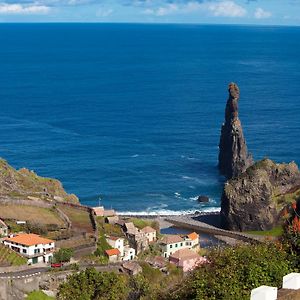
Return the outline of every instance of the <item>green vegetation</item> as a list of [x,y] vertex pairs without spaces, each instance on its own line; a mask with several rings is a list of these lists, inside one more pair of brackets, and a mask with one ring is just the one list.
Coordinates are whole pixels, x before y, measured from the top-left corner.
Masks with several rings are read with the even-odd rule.
[[127,276],[122,275],[118,275],[112,272],[104,272],[102,273],[98,272],[93,268],[89,268],[84,271],[74,275],[70,276],[68,281],[60,286],[57,298],[59,300],[67,300],[71,299],[76,300],[87,300],[91,299],[104,300],[123,300],[127,299],[129,293],[128,280]]
[[55,298],[47,296],[46,294],[41,291],[34,291],[30,293],[26,298],[26,300],[54,300]]
[[246,231],[245,233],[256,235],[267,236],[278,237],[282,236],[282,235],[284,231],[283,232],[283,227],[281,226],[276,226],[278,227],[274,227],[272,230],[266,231]]
[[300,188],[297,189],[292,191],[291,191],[283,195],[282,194],[276,195],[273,198],[273,199],[279,207],[286,206],[284,205],[290,204],[299,199],[300,197]]
[[156,229],[157,232],[159,232],[159,226],[158,222],[151,220],[144,219],[138,218],[131,218],[130,217],[129,222],[132,222],[137,228],[141,229],[147,226],[149,226],[155,229]]
[[63,200],[73,202],[78,202],[78,198],[74,195],[67,194],[63,188],[61,183],[56,179],[40,177],[34,172],[24,168],[19,170],[15,169],[11,166],[4,160],[0,158],[0,195],[7,195],[14,198],[23,198],[29,197],[28,199],[30,202],[30,197],[38,198],[46,201],[53,200],[54,196],[58,196]]
[[0,244],[0,266],[18,266],[27,264],[27,260],[26,259],[7,247],[2,244]]
[[64,262],[69,262],[74,253],[75,252],[71,249],[67,248],[62,248],[58,251],[54,253],[54,258],[55,262],[61,263]]
[[280,287],[284,275],[294,271],[292,264],[286,252],[277,247],[273,244],[262,244],[260,245],[246,245],[234,248],[230,248],[213,250],[209,255],[209,259],[211,263],[198,268],[192,275],[166,295],[164,299],[178,299],[183,300],[187,299],[220,300],[235,299],[244,300],[249,299],[251,290],[261,285],[276,286]]

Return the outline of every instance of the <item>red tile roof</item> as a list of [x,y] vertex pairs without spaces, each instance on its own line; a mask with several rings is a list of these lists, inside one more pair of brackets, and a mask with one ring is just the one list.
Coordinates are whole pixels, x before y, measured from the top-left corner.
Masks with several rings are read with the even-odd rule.
[[163,237],[161,241],[164,244],[171,244],[181,242],[183,241],[183,238],[181,236],[177,235],[167,235]]
[[195,232],[188,234],[187,237],[192,240],[195,240],[199,238],[199,235]]
[[119,250],[114,248],[114,249],[105,250],[106,254],[109,256],[120,255],[120,251]]
[[170,258],[173,258],[181,260],[182,259],[188,259],[199,258],[200,256],[198,254],[191,250],[186,248],[187,249],[182,249],[177,251],[170,255]]
[[40,236],[35,234],[19,234],[19,235],[9,238],[7,238],[3,241],[13,242],[27,246],[31,246],[39,244],[45,244],[54,243],[54,241]]
[[153,228],[149,226],[145,226],[147,227],[144,227],[141,231],[145,233],[152,233],[157,231]]

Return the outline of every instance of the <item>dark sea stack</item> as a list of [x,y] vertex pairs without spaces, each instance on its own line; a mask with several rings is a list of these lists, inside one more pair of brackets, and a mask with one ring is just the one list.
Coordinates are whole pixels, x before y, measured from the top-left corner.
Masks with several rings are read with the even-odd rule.
[[197,201],[201,203],[208,203],[209,201],[209,197],[201,195],[201,196],[198,197]]
[[230,180],[225,183],[221,202],[221,226],[225,229],[238,231],[261,230],[271,230],[281,219],[280,214],[282,210],[287,204],[297,200],[300,196],[300,173],[298,167],[294,162],[287,164],[277,164],[269,159],[265,159],[256,163],[248,168],[246,172],[237,177]]
[[229,97],[227,101],[225,112],[225,122],[222,126],[221,133],[219,148],[219,169],[222,175],[225,175],[228,179],[239,176],[241,174],[246,171],[247,168],[253,164],[253,160],[251,155],[248,152],[242,129],[241,123],[238,116],[238,104],[240,93],[238,86],[234,83],[230,83],[228,89],[229,93]]

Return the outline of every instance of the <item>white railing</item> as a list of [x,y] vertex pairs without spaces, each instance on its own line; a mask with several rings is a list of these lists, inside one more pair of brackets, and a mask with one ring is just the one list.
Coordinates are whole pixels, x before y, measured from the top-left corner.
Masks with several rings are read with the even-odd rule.
[[[251,291],[251,296],[250,300],[275,300],[277,299],[278,289],[277,287],[261,286]],[[283,281],[282,288],[285,289],[296,290],[300,289],[300,273],[291,273],[283,277]]]

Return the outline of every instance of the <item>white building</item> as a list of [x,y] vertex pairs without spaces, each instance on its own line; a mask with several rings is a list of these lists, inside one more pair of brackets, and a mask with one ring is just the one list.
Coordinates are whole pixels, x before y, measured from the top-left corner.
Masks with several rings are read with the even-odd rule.
[[156,230],[153,228],[149,226],[144,227],[141,231],[146,235],[146,236],[149,242],[149,243],[157,241],[156,240]]
[[128,246],[125,246],[124,248],[124,252],[123,261],[127,261],[132,260],[135,258],[135,249]]
[[111,237],[107,237],[106,240],[107,242],[112,248],[117,249],[120,251],[120,256],[123,257],[124,255],[124,239],[122,238],[110,236]]
[[166,257],[167,259],[170,255],[179,250],[184,249],[198,250],[199,248],[199,235],[194,232],[190,234],[185,236],[175,235],[165,235],[160,242],[160,244],[162,251],[162,256]]
[[35,234],[20,234],[3,240],[4,245],[8,246],[11,249],[28,259],[28,264],[33,264],[41,262],[48,263],[52,261],[55,248],[55,244],[53,240],[47,239]]

